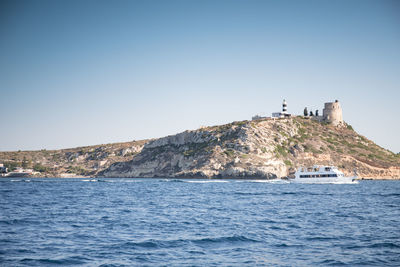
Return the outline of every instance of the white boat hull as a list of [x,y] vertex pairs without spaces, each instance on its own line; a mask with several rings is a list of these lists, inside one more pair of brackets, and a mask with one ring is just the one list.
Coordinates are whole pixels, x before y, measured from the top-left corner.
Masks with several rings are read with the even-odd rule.
[[327,177],[325,178],[297,178],[292,180],[292,182],[296,183],[313,184],[348,184],[357,183],[359,182],[355,180],[355,177]]

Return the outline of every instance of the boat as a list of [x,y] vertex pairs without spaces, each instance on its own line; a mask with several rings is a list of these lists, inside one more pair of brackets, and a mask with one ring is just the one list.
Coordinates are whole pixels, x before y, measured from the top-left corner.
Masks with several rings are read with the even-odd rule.
[[32,169],[24,169],[20,167],[18,167],[13,171],[9,172],[4,175],[6,177],[27,177],[32,175],[33,171]]
[[350,177],[346,177],[337,167],[333,166],[326,166],[317,165],[308,168],[302,167],[298,168],[295,174],[295,178],[291,182],[300,183],[357,183],[356,178],[357,180],[357,175]]

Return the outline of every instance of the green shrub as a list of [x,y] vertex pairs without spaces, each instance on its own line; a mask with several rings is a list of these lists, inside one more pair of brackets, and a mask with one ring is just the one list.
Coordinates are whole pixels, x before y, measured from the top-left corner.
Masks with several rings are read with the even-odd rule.
[[277,145],[275,149],[275,153],[279,156],[280,155],[285,157],[287,156],[287,152],[285,148],[283,146],[279,145]]
[[238,121],[240,122],[235,122],[234,125],[241,126],[245,125],[247,122],[248,121]]
[[310,146],[310,150],[313,154],[317,154],[322,152],[321,151],[316,149],[317,148],[311,147]]
[[300,142],[301,143],[302,143],[306,140],[307,136],[307,135],[304,134],[300,136],[296,139]]
[[282,132],[280,129],[279,133],[284,136],[288,138],[289,137],[287,133],[282,130]]
[[329,137],[325,139],[326,141],[332,144],[336,144],[335,140],[333,138]]
[[355,149],[351,149],[350,148],[349,153],[354,154],[358,151],[353,150]]
[[34,165],[33,170],[39,172],[47,172],[48,170],[48,168],[44,166],[39,163],[38,163]]
[[69,173],[74,173],[80,175],[88,175],[90,174],[90,170],[84,169],[83,167],[77,166],[69,166],[67,169]]
[[223,152],[229,157],[233,157],[235,153],[234,152],[232,149],[228,149]]
[[17,167],[21,167],[21,162],[7,161],[9,162],[4,162],[4,167],[8,169],[8,171],[12,171],[16,169]]
[[190,143],[188,146],[188,150],[184,151],[183,153],[185,157],[191,156],[199,153],[211,151],[210,146],[213,142],[205,142],[201,143]]
[[298,131],[299,136],[300,135],[304,135],[306,131],[304,128],[299,128]]

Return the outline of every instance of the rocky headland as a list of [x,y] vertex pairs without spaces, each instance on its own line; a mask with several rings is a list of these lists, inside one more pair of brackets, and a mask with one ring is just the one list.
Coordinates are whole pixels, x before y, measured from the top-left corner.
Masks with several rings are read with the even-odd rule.
[[400,156],[377,145],[373,142],[355,132],[349,124],[335,126],[300,116],[287,118],[234,122],[229,124],[202,128],[156,139],[61,150],[43,151],[0,152],[0,162],[30,165],[43,168],[37,168],[39,176],[56,177],[88,176],[93,177],[135,177],[220,178],[254,178],[269,179],[283,177],[293,174],[298,166],[327,165],[336,165],[347,175],[351,175],[356,167],[360,177],[375,179],[400,179]]

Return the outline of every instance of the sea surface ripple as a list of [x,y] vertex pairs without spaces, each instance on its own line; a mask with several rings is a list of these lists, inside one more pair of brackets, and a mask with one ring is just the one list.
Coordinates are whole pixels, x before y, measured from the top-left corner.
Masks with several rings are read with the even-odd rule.
[[57,265],[80,266],[329,266],[333,265],[352,266],[400,266],[400,181],[362,181],[358,184],[344,185],[306,185],[281,182],[265,182],[249,180],[196,180],[162,179],[9,179],[1,178],[0,183],[0,266],[53,266]]

